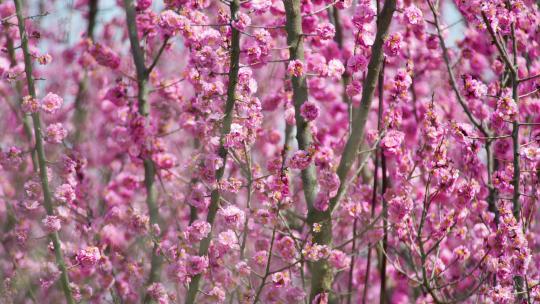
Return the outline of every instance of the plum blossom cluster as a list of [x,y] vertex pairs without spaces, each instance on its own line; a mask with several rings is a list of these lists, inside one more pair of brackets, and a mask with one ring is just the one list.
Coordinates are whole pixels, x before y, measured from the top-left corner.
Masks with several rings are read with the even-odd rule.
[[[0,0],[0,222],[0,297],[10,303],[304,303],[540,303],[540,216],[539,212],[540,166],[540,5],[536,0],[400,0],[255,0],[249,1],[151,0],[43,2]],[[83,27],[66,28],[62,21],[45,13],[68,9]]]

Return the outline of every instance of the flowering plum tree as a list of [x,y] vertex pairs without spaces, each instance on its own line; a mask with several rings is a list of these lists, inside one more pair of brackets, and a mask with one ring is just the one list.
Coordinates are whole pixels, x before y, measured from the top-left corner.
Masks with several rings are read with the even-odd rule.
[[[532,0],[106,0],[49,1],[0,0],[0,68],[0,303],[443,303],[540,303],[540,215],[537,207],[540,187],[540,2]],[[62,9],[86,26],[74,29],[52,19]]]

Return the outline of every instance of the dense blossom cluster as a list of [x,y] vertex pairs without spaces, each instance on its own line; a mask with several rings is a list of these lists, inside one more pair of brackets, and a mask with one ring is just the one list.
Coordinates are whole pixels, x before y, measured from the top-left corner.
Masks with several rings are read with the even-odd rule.
[[[414,303],[540,303],[540,226],[537,206],[540,186],[540,2],[533,0],[135,0],[114,1],[77,0],[72,7],[61,1],[44,1],[0,0],[0,269],[0,298],[7,303]],[[63,5],[87,26],[72,44],[61,38],[60,29],[47,26],[47,12],[56,10]]]

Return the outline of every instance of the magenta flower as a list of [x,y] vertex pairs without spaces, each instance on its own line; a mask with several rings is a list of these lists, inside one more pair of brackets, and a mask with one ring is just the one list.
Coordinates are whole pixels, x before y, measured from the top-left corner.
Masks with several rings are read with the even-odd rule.
[[328,76],[338,79],[342,76],[345,71],[345,68],[343,64],[340,60],[336,59],[333,59],[328,62]]
[[361,94],[362,90],[362,85],[360,81],[354,80],[348,85],[347,84],[346,91],[347,95],[351,98],[357,96]]
[[158,25],[161,32],[164,36],[173,36],[179,31],[183,29],[186,25],[186,20],[181,16],[172,10],[164,10],[159,16]]
[[298,169],[303,170],[309,166],[312,160],[312,155],[306,151],[300,150],[296,151],[290,159],[289,162],[289,166],[294,169]]
[[168,295],[164,286],[160,283],[153,283],[147,288],[147,292],[150,297],[151,298],[156,301],[160,304],[166,304],[170,303],[168,297]]
[[251,19],[247,14],[240,12],[239,11],[236,15],[234,20],[232,21],[232,25],[237,29],[241,31],[244,31],[248,25],[249,26],[251,23]]
[[396,223],[402,222],[405,217],[409,215],[412,210],[413,206],[413,201],[406,197],[396,196],[398,197],[394,197],[388,201],[388,209],[389,219]]
[[42,110],[47,113],[49,114],[53,114],[62,106],[63,100],[61,97],[55,94],[49,92],[41,101],[40,105]]
[[385,40],[384,49],[385,54],[389,56],[397,56],[402,46],[402,40],[403,40],[402,36],[399,32],[391,35]]
[[120,57],[112,50],[108,47],[102,44],[96,43],[90,47],[90,53],[99,64],[106,67],[113,69],[117,69],[120,65]]
[[334,38],[335,32],[335,27],[330,23],[321,23],[323,24],[319,24],[317,28],[316,33],[319,38],[323,40],[329,40]]
[[191,242],[197,242],[208,236],[211,230],[211,226],[208,222],[201,220],[197,220],[192,224],[188,227],[184,233],[185,237]]
[[37,99],[27,95],[22,98],[22,104],[21,106],[23,111],[27,113],[34,113],[38,112],[40,108],[40,104]]
[[415,25],[421,24],[423,21],[423,14],[421,10],[416,6],[413,4],[405,8],[404,15],[408,23]]
[[271,279],[273,283],[276,288],[280,288],[284,287],[288,285],[290,281],[290,276],[289,278],[288,272],[279,272],[272,274]]
[[384,137],[381,141],[381,146],[385,154],[390,156],[392,155],[396,155],[400,152],[400,147],[404,139],[404,133],[401,132],[396,130],[390,130]]
[[312,121],[316,119],[319,116],[320,110],[316,103],[308,101],[303,104],[301,108],[301,114],[304,119],[308,121]]
[[59,231],[61,228],[61,221],[59,217],[57,216],[46,216],[42,221],[43,225],[48,233],[53,233]]
[[329,262],[331,266],[337,269],[343,269],[349,266],[350,262],[350,260],[348,256],[343,252],[339,250],[332,250],[328,259]]
[[188,274],[193,276],[204,272],[207,268],[209,264],[208,263],[208,257],[194,256],[189,256],[187,259],[186,263],[187,271]]
[[228,252],[230,250],[235,250],[239,249],[238,238],[234,232],[234,231],[230,230],[226,230],[226,231],[220,233],[217,238],[217,243],[220,250],[224,253]]
[[465,75],[464,78],[464,85],[465,95],[470,98],[475,98],[477,99],[483,97],[487,94],[487,86],[480,81],[476,79],[472,78],[472,76],[470,75]]
[[45,54],[37,57],[37,61],[38,61],[40,65],[46,65],[51,63],[52,61],[52,56],[49,54]]
[[176,164],[176,158],[173,154],[169,153],[158,153],[153,156],[154,161],[156,165],[159,169],[163,169],[165,170],[173,168]]
[[80,267],[92,267],[96,265],[99,261],[101,259],[101,255],[99,250],[96,246],[91,246],[84,249],[82,249],[77,253],[76,258],[77,262],[82,266]]
[[293,60],[289,62],[287,69],[287,71],[290,76],[299,77],[303,75],[304,75],[305,71],[304,70],[304,65],[302,61],[298,60]]
[[5,168],[8,169],[15,169],[19,167],[22,163],[23,161],[23,151],[19,149],[19,148],[15,146],[11,146],[5,151],[2,150],[0,153],[0,165]]
[[137,9],[141,11],[143,11],[151,7],[152,4],[152,0],[137,0],[136,5]]
[[209,297],[215,302],[213,303],[224,303],[226,299],[226,293],[223,288],[222,288],[218,286],[214,286],[208,293]]
[[245,218],[245,214],[244,211],[233,205],[229,205],[229,206],[220,209],[220,213],[224,220],[225,224],[229,227],[233,229],[239,229],[243,226]]
[[76,198],[76,196],[75,192],[73,188],[70,184],[63,184],[58,187],[57,187],[55,192],[55,196],[60,202],[69,204],[73,203]]
[[63,126],[61,123],[57,123],[47,126],[47,127],[45,131],[45,138],[47,142],[59,144],[60,143],[65,139],[67,135],[67,131]]

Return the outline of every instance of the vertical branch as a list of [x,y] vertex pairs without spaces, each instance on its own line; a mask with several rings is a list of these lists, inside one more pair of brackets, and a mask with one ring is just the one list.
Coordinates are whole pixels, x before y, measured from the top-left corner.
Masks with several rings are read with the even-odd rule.
[[438,13],[431,1],[427,1],[434,18],[434,23],[442,52],[443,57],[450,80],[450,84],[458,102],[464,111],[470,121],[486,138],[486,142],[485,146],[488,174],[488,188],[489,192],[488,199],[488,207],[490,212],[494,213],[495,217],[495,222],[497,225],[499,218],[499,212],[496,204],[497,194],[497,190],[492,183],[492,178],[494,167],[494,161],[493,152],[491,148],[491,144],[490,133],[481,123],[476,120],[467,106],[463,97],[459,90],[455,75],[452,69],[452,65],[450,61],[450,57],[448,51],[440,26]]
[[94,38],[94,31],[96,22],[96,18],[98,9],[98,0],[89,0],[88,6],[89,5],[87,33],[88,39],[89,37],[92,41]]
[[[126,12],[126,19],[131,48],[132,55],[136,68],[138,91],[137,97],[138,99],[138,108],[139,114],[147,119],[150,113],[150,106],[148,100],[148,81],[149,71],[145,66],[143,49],[141,48],[137,32],[135,11],[132,0],[124,0],[124,4]],[[145,156],[144,163],[144,182],[146,190],[146,202],[149,212],[151,225],[158,224],[160,216],[158,207],[156,203],[157,194],[155,186],[155,166],[150,156]],[[154,244],[152,254],[150,274],[147,283],[150,284],[159,280],[162,259],[157,253],[157,244]],[[145,302],[151,300],[146,295]]]
[[[513,63],[514,69],[510,69],[511,71],[512,97],[518,108],[518,114],[512,124],[512,135],[513,157],[513,200],[513,215],[517,222],[519,222],[521,217],[520,186],[520,179],[521,175],[520,160],[519,131],[519,86],[518,74],[517,51],[517,46],[515,32],[515,24],[511,23],[511,33],[513,53]],[[516,289],[518,292],[518,298],[523,299],[523,289],[525,286],[528,297],[529,287],[524,285],[524,277],[519,275],[514,277],[516,284]]]
[[422,235],[423,228],[425,224],[431,201],[430,186],[432,175],[431,169],[430,170],[426,184],[424,197],[423,201],[423,205],[422,212],[419,225],[416,236],[420,255],[422,276],[422,285],[427,292],[431,295],[435,303],[441,303],[440,299],[431,286],[430,281],[428,277],[426,266],[428,255],[425,251],[424,245],[424,241]]
[[[297,60],[304,61],[304,48],[302,28],[302,18],[300,8],[300,0],[284,0],[287,22],[286,26],[287,34],[287,42],[290,47],[290,60]],[[293,98],[295,110],[296,128],[296,138],[300,149],[307,151],[310,147],[312,143],[312,135],[308,123],[301,114],[301,107],[308,98],[308,92],[306,79],[304,75],[298,77],[294,76],[291,79],[293,90]],[[308,207],[312,209],[317,193],[317,186],[315,166],[311,163],[310,166],[301,172],[304,189],[303,190]]]
[[[387,302],[386,293],[386,272],[387,264],[388,230],[388,211],[387,202],[384,196],[388,185],[386,161],[384,154],[380,150],[381,156],[382,184],[381,194],[382,208],[383,232],[383,238],[381,244],[380,267],[381,280],[380,283],[380,303],[383,304]],[[383,60],[382,68],[380,73],[378,82],[379,94],[379,110],[378,127],[380,132],[383,116],[382,118],[384,103],[384,69],[385,65]]]
[[[331,19],[333,23],[335,29],[335,33],[334,40],[342,51],[343,49],[343,29],[341,24],[339,10],[334,7],[331,7],[330,10],[332,14],[332,18]],[[350,73],[346,70],[342,77],[343,90],[342,94],[342,98],[343,102],[348,104],[349,112],[352,110],[352,105],[350,100],[346,92],[346,86],[351,82],[351,77]],[[353,113],[348,113],[350,115]]]
[[270,274],[270,268],[272,257],[273,247],[275,242],[275,238],[277,225],[276,223],[272,231],[272,235],[270,244],[269,251],[265,268],[265,274],[263,275],[261,283],[255,295],[254,302],[252,303],[256,304],[259,300],[261,293]]
[[[378,178],[379,160],[379,147],[377,144],[375,152],[375,161],[374,159],[375,166],[372,190],[371,213],[370,217],[372,221],[375,213],[375,206],[377,195],[377,187],[378,183],[377,176]],[[362,295],[362,304],[366,303],[368,285],[369,281],[371,265],[371,252],[372,254],[371,247],[372,243],[368,243],[368,250],[367,255],[365,275],[364,282],[364,289]],[[379,122],[379,128],[380,124],[381,111],[379,110],[378,120]]]
[[433,15],[434,21],[434,25],[436,29],[439,42],[441,48],[444,61],[447,69],[448,75],[450,79],[450,84],[462,109],[463,109],[469,120],[476,128],[480,130],[485,137],[489,137],[489,134],[482,124],[476,120],[470,110],[467,106],[464,99],[459,90],[455,75],[452,69],[452,66],[450,62],[450,58],[446,44],[440,26],[439,19],[439,15],[433,3],[429,0],[427,0],[428,4]]
[[487,168],[488,188],[489,192],[487,200],[488,202],[488,210],[493,213],[494,213],[495,217],[495,224],[498,225],[499,219],[499,212],[496,206],[497,194],[497,190],[494,186],[492,181],[493,177],[493,173],[495,169],[494,163],[495,161],[492,148],[492,142],[489,138],[486,141],[485,147],[487,163]]
[[[377,181],[379,165],[379,156],[382,156],[379,145],[377,143],[375,153],[375,161],[374,159],[375,166],[372,190],[371,213],[371,219],[373,219],[375,212],[375,206],[377,195]],[[384,60],[383,62],[383,66],[379,75],[378,83],[379,95],[379,101],[377,121],[377,129],[380,134],[382,127],[383,112],[384,74]],[[362,299],[362,303],[365,304],[366,302],[367,292],[369,280],[371,264],[371,243],[368,243],[368,249],[365,274],[364,287]],[[383,179],[385,178],[386,163],[383,168]],[[383,190],[382,195],[386,189],[385,190],[386,185],[384,179],[383,182]],[[381,297],[382,297],[382,290],[386,289],[382,285],[382,279],[381,281]],[[386,222],[385,214],[383,209],[383,220]],[[386,260],[386,256],[383,253],[383,255]],[[381,275],[383,272],[381,270]],[[386,273],[386,270],[383,271]],[[381,302],[383,303],[381,298]]]
[[357,222],[358,222],[357,218],[355,218],[353,224],[353,233],[352,237],[353,237],[351,252],[351,258],[349,266],[348,276],[347,295],[347,304],[351,304],[353,291],[354,269],[356,253],[356,249],[357,227]]
[[[75,113],[73,118],[75,127],[74,138],[74,143],[79,143],[82,138],[84,125],[87,115],[85,107],[84,102],[87,96],[89,81],[88,77],[88,73],[89,72],[85,71],[83,77],[80,81],[78,86],[78,90],[75,99]],[[87,37],[92,43],[94,39],[94,30],[96,22],[97,11],[98,7],[98,0],[90,0],[88,4],[89,10],[88,14]]]
[[[514,166],[512,183],[514,188],[513,199],[512,197],[513,207],[513,215],[519,223],[520,217],[520,212],[521,208],[519,186],[520,188],[520,165],[519,142],[519,125],[517,121],[512,122],[512,136],[513,158],[513,166]],[[516,95],[514,95],[514,98],[520,98]]]
[[[275,235],[277,227],[277,223],[275,223],[272,230],[272,235],[269,248],[267,261],[265,268],[265,274],[261,277],[261,282],[255,293],[254,304],[258,303],[262,292],[266,284],[266,282],[271,273],[270,271],[270,267],[275,240]],[[289,143],[293,127],[287,123],[285,126],[283,150],[281,152],[281,162],[280,177],[282,178],[286,175],[285,168],[285,164],[289,147]],[[300,268],[302,280],[304,286],[303,269],[304,265],[302,261]],[[296,240],[293,238],[296,247],[300,250],[301,246],[298,246]],[[277,217],[281,217],[280,211],[281,210],[277,210]],[[241,258],[243,258],[243,253],[241,247]],[[290,233],[290,228],[286,225],[286,226]]]
[[[224,174],[227,160],[228,151],[224,145],[224,136],[230,132],[233,116],[233,112],[236,98],[236,89],[238,80],[240,53],[240,32],[231,25],[231,49],[230,64],[228,76],[227,98],[221,132],[221,136],[220,145],[218,153],[223,160],[223,166],[218,169],[215,173],[217,183],[221,180]],[[220,191],[216,188],[211,193],[211,200],[207,216],[207,222],[213,226],[221,198]],[[186,297],[185,304],[194,304],[202,277],[201,273],[193,277],[188,289],[188,293]],[[205,239],[201,240],[199,251],[199,256],[207,255],[212,235],[212,230]],[[239,0],[233,0],[230,4],[230,9],[231,19],[235,18],[240,6]]]
[[[513,163],[514,169],[513,184],[514,188],[513,199],[513,215],[519,223],[521,210],[520,197],[520,162],[519,139],[519,112],[516,119],[513,123],[512,135],[513,149]],[[519,106],[519,88],[517,54],[517,46],[515,34],[515,24],[511,23],[511,32],[513,52],[513,63],[514,69],[511,69],[512,97],[517,106]]]
[[[339,10],[334,7],[329,7],[329,14],[331,14],[331,20],[335,28],[335,33],[334,40],[342,52],[344,47],[343,38],[343,27],[340,20],[340,15]],[[346,69],[342,76],[342,101],[347,104],[349,121],[350,122],[352,121],[353,107],[352,101],[347,94],[346,90],[351,81],[352,77],[351,73]],[[361,174],[363,180],[370,180],[370,173],[366,167],[362,167]],[[364,154],[358,158],[358,162],[360,163],[368,157],[368,154]],[[349,123],[349,132],[351,132],[352,124],[353,123]],[[363,143],[360,147],[363,151],[365,143]],[[355,51],[356,53],[356,46]]]
[[[191,225],[198,217],[198,211],[196,207],[191,205],[190,206],[190,215],[189,224]],[[189,188],[190,186],[190,191],[193,191],[192,188],[197,183],[198,179],[194,177],[193,177],[190,182]],[[196,138],[195,137],[194,144],[194,150],[198,150],[200,147],[200,141]]]
[[[513,60],[510,59],[504,45],[499,40],[486,15],[482,12],[482,18],[493,41],[497,49],[507,68],[510,72],[510,77],[512,88],[512,97],[517,106],[519,103],[519,93],[518,89],[519,83],[517,67],[517,48],[515,34],[515,24],[512,23],[511,27],[511,31],[513,51]],[[519,200],[520,196],[519,188],[520,186],[520,168],[519,139],[519,126],[518,117],[512,124],[513,161],[514,173],[512,184],[514,188],[513,199],[512,197],[513,207],[513,214],[517,222],[519,222],[520,218],[521,205]]]
[[[14,43],[8,33],[8,25],[4,26],[6,37],[6,41],[8,54],[10,62],[10,67],[13,67],[17,65]],[[26,113],[21,112],[21,119],[23,124],[23,128],[26,138],[27,136],[29,146],[31,146],[33,141],[33,137],[31,121],[31,116]],[[23,85],[20,80],[16,80],[15,84],[15,88],[17,93],[17,97],[20,106],[22,104],[23,90]],[[38,171],[38,166],[37,157],[35,149],[30,149],[32,150],[31,155],[33,167],[33,171],[36,172]]]
[[[53,201],[48,181],[46,158],[44,148],[41,125],[41,120],[39,112],[31,114],[34,127],[34,132],[35,146],[40,177],[44,200],[44,205],[48,215],[54,215]],[[28,39],[25,26],[25,19],[22,13],[23,9],[21,0],[14,0],[16,11],[19,32],[21,40],[21,47],[24,55],[25,71],[27,82],[28,91],[32,98],[37,98],[36,93],[33,75],[32,58],[29,50]],[[66,265],[64,260],[59,236],[57,231],[49,234],[49,236],[53,244],[56,261],[60,271],[60,280],[67,304],[74,304],[75,302],[72,295]]]
[[361,98],[360,107],[354,111],[351,132],[342,155],[337,171],[341,183],[336,196],[331,200],[329,210],[333,211],[346,191],[346,178],[357,154],[359,147],[364,135],[365,127],[369,113],[378,75],[379,75],[383,59],[383,52],[382,47],[393,17],[396,7],[396,0],[386,0],[377,20],[377,32],[374,43],[372,47],[372,54],[368,66],[368,71],[366,77],[363,82],[363,89]]
[[[332,230],[331,213],[346,190],[346,177],[356,157],[364,132],[376,83],[383,57],[382,48],[386,34],[389,28],[396,5],[396,0],[387,0],[377,22],[378,29],[372,51],[372,55],[368,67],[368,73],[364,82],[360,108],[353,113],[352,130],[341,159],[337,172],[341,182],[337,194],[330,202],[329,208],[324,212],[313,209],[313,204],[317,190],[316,178],[314,168],[309,167],[301,172],[304,188],[304,193],[308,207],[308,224],[319,223],[322,227],[321,232],[314,234],[314,242],[321,244],[331,244],[332,238]],[[290,50],[290,59],[303,60],[303,47],[301,23],[300,0],[285,0],[287,40]],[[304,149],[309,146],[311,138],[305,122],[299,114],[300,107],[307,98],[307,88],[303,77],[292,77],[297,126],[297,140],[300,148]],[[311,264],[312,280],[310,297],[311,301],[317,294],[331,291],[333,274],[327,262],[324,260]]]
[[136,12],[132,0],[124,0],[124,4],[126,13],[126,20],[127,24],[132,56],[135,64],[137,77],[138,91],[138,110],[140,115],[147,117],[149,114],[150,106],[148,102],[148,89],[147,85],[148,79],[148,73],[145,66],[144,53],[139,41],[136,20]]
[[[349,266],[348,274],[347,297],[347,304],[350,304],[352,300],[353,291],[353,281],[354,271],[356,259],[356,248],[357,226],[358,220],[359,219],[355,218],[353,224],[353,238],[351,252],[351,258]],[[329,14],[331,14],[331,20],[335,28],[335,33],[334,40],[337,44],[342,52],[343,50],[343,29],[341,24],[339,10],[332,6],[329,10]],[[342,85],[343,89],[342,94],[342,101],[347,104],[348,110],[348,115],[351,119],[352,111],[352,103],[346,92],[347,87],[351,81],[351,77],[350,73],[346,70],[342,77]],[[367,171],[364,168],[362,171],[363,172]],[[364,182],[367,179],[363,179]]]
[[[250,215],[252,211],[251,204],[253,193],[253,176],[251,154],[248,154],[247,144],[244,141],[243,145],[244,149],[243,149],[246,160],[246,171],[247,175],[246,177],[248,181],[247,184],[247,197],[246,206]],[[244,228],[240,250],[240,258],[243,260],[245,256],[245,251],[247,242],[248,230],[249,216],[246,216],[244,223]]]
[[[314,164],[310,164],[307,168],[301,171],[304,195],[308,209],[308,216],[307,221],[310,226],[316,223],[321,224],[321,231],[314,234],[313,241],[318,244],[325,245],[331,244],[332,240],[332,226],[330,210],[322,211],[317,210],[314,206],[317,194],[317,181],[316,172]],[[290,49],[290,60],[304,60],[304,49],[302,27],[302,17],[300,8],[301,4],[301,0],[284,0],[286,16],[287,43]],[[304,120],[301,114],[301,106],[307,101],[308,95],[307,85],[305,75],[291,77],[293,92],[293,98],[295,110],[296,128],[296,138],[300,149],[307,151],[310,147],[312,143],[312,135],[308,122]],[[312,277],[311,282],[310,303],[319,293],[328,293],[331,289],[333,278],[333,273],[326,259],[322,259],[316,262],[310,264]]]

